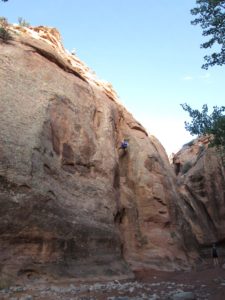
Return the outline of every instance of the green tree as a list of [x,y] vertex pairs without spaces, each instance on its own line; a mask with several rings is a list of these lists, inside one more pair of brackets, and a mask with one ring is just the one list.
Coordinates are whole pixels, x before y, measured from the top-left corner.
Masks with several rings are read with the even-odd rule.
[[196,0],[196,7],[191,10],[191,14],[197,17],[190,24],[196,25],[200,25],[203,30],[202,33],[203,36],[209,37],[209,40],[201,45],[201,48],[210,48],[215,45],[216,51],[210,54],[211,55],[206,55],[204,58],[206,62],[202,67],[204,69],[208,69],[209,66],[220,65],[225,64],[225,0]]
[[26,21],[26,20],[21,17],[19,17],[18,20],[18,24],[23,27],[29,27],[30,25],[30,23]]
[[225,152],[225,106],[218,107],[214,106],[211,114],[208,114],[208,105],[204,104],[201,111],[196,109],[192,109],[189,105],[185,103],[186,104],[181,104],[182,108],[189,113],[189,115],[192,119],[190,123],[185,121],[185,129],[190,132],[190,134],[199,136],[204,135],[208,135],[210,140],[210,146],[215,146],[220,149],[222,149],[223,153]]
[[9,25],[8,20],[4,17],[0,17],[0,42],[8,43],[12,38],[10,34],[8,29]]

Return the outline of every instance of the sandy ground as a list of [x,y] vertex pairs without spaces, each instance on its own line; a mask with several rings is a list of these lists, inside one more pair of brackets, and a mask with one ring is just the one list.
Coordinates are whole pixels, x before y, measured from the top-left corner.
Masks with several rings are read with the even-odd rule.
[[169,282],[167,281],[173,282],[177,285],[183,285],[183,291],[192,291],[196,295],[196,299],[221,300],[225,300],[225,270],[221,266],[219,267],[208,266],[199,270],[187,272],[174,272],[170,273],[164,272],[155,272],[157,271],[152,272],[148,271],[144,272],[139,272],[135,275],[137,279],[142,282],[150,282],[154,281],[155,282],[160,281]]
[[163,272],[151,270],[141,271],[136,271],[134,280],[129,280],[120,281],[116,280],[104,282],[79,282],[71,280],[62,282],[41,282],[33,279],[23,284],[16,285],[0,290],[0,300],[32,300],[36,299],[45,300],[59,300],[63,299],[68,300],[76,299],[85,300],[87,299],[92,300],[139,300],[144,299],[153,300],[160,299],[158,300],[170,299],[174,300],[181,299],[225,300],[225,270],[222,265],[215,267],[210,263],[195,270],[185,272],[181,271],[177,272]]

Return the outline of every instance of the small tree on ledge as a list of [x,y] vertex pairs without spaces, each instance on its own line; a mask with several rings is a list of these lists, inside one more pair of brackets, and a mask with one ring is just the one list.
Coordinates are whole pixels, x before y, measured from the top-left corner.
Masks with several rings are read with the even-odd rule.
[[9,23],[8,22],[6,18],[4,17],[0,17],[0,39],[5,43],[6,43],[10,40],[12,39],[12,38],[8,30]]
[[208,112],[208,108],[207,104],[203,104],[202,111],[196,109],[192,109],[189,105],[185,103],[186,104],[181,104],[182,108],[189,113],[189,115],[192,119],[190,123],[185,121],[185,129],[190,132],[191,135],[197,135],[199,136],[204,135],[208,135],[210,143],[209,144],[210,147],[216,147],[220,154],[224,164],[225,162],[225,106],[218,107],[216,106],[213,107],[213,111],[209,116]]

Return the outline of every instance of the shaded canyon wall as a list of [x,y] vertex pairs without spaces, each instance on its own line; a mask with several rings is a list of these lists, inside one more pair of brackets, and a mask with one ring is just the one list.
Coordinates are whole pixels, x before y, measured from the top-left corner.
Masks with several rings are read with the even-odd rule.
[[207,257],[211,256],[211,248],[213,243],[216,243],[221,250],[221,255],[223,255],[225,243],[225,179],[224,162],[223,157],[217,149],[209,147],[209,141],[207,137],[200,137],[187,144],[174,156],[173,163],[174,169],[177,176],[178,190],[179,188],[181,194],[180,201],[184,217],[191,227],[192,232],[196,238],[200,250],[202,255]]

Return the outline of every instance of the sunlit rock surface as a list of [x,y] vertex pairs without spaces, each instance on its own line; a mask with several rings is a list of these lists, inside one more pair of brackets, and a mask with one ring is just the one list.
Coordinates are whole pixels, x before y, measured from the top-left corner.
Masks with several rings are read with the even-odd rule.
[[[0,108],[1,112],[0,129],[0,263],[2,272],[10,272],[19,276],[32,274],[56,277],[64,276],[105,278],[109,276],[119,278],[132,277],[132,269],[153,268],[164,270],[188,268],[193,258],[181,233],[190,231],[188,225],[182,216],[181,208],[177,205],[180,196],[176,189],[175,176],[164,150],[155,137],[149,135],[145,130],[120,103],[110,84],[101,81],[75,56],[64,50],[57,30],[43,27],[27,28],[13,26],[9,29],[14,39],[6,44],[0,42]],[[129,138],[129,148],[125,151],[119,150],[120,142],[123,138]]]

